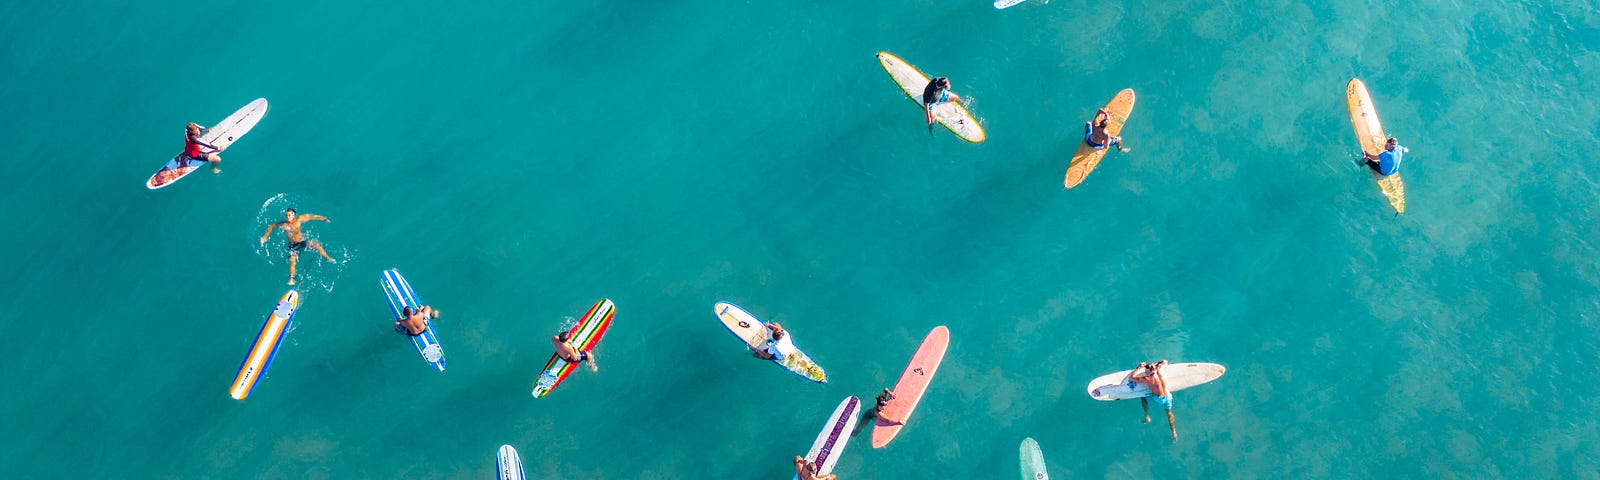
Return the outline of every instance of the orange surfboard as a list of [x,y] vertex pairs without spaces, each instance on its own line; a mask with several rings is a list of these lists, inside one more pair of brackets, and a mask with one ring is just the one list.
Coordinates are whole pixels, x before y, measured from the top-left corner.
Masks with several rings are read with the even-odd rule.
[[[1065,187],[1069,189],[1078,185],[1095,169],[1111,147],[1097,150],[1091,147],[1080,138],[1076,150],[1070,162],[1064,181]],[[1103,108],[1108,112],[1109,119],[1106,129],[1107,133],[1112,136],[1120,136],[1120,132],[1132,110],[1135,102],[1135,97],[1133,89],[1124,89],[1116,94],[1113,99]]]
[[876,422],[872,433],[871,442],[873,448],[882,448],[895,438],[915,409],[930,383],[946,352],[949,342],[949,330],[944,326],[937,326],[927,335],[892,390],[894,396],[883,408]]

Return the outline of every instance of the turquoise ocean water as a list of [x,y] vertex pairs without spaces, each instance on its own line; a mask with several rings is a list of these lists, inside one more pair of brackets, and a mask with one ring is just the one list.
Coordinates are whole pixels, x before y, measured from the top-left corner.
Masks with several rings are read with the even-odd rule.
[[[0,197],[5,222],[0,471],[13,478],[491,478],[498,445],[519,448],[531,478],[785,478],[839,399],[890,386],[928,329],[950,326],[950,352],[908,427],[885,449],[870,450],[865,432],[841,456],[841,478],[1016,478],[1018,442],[1036,438],[1056,478],[1600,478],[1596,234],[1600,13],[1592,2],[1031,2],[998,12],[987,0],[854,2],[92,2],[68,0],[0,5],[0,143],[14,168]],[[284,286],[283,236],[260,248],[255,238],[287,206],[333,219],[307,227],[342,263],[302,262],[304,303],[270,373],[242,403],[225,395],[241,359]],[[1160,421],[1142,426],[1136,402],[1095,402],[1083,393],[1090,379],[1154,358],[1227,364],[1225,378],[1177,395],[1178,442]],[[1352,76],[1366,80],[1388,131],[1407,145],[1408,214],[1396,217],[1359,166],[1342,88]],[[273,103],[266,120],[224,154],[223,174],[198,173],[165,191],[145,191],[142,181],[180,148],[183,122],[213,123],[258,96]],[[988,129],[989,141],[973,146],[924,125],[872,56],[890,50],[933,75],[949,76]],[[554,332],[601,297],[615,300],[619,313],[598,351],[599,374],[581,370],[546,399],[528,397]],[[720,299],[785,324],[831,379],[814,385],[750,358],[711,314]],[[437,324],[450,369],[434,373],[390,326],[377,274],[392,266],[445,315]],[[1132,154],[1113,154],[1078,188],[1063,191],[1060,181],[1084,120],[1123,87],[1139,94],[1124,135]]]

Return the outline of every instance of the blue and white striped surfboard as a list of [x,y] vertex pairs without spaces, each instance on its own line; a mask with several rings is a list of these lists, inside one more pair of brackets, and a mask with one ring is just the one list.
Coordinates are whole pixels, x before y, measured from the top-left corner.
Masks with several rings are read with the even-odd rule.
[[[390,305],[394,319],[399,320],[403,318],[402,312],[403,308],[408,306],[416,309],[423,305],[404,277],[395,269],[389,269],[382,273],[381,283]],[[438,341],[434,328],[429,320],[427,329],[420,335],[410,337],[419,353],[432,367],[439,371],[445,370],[446,364],[441,345]]]

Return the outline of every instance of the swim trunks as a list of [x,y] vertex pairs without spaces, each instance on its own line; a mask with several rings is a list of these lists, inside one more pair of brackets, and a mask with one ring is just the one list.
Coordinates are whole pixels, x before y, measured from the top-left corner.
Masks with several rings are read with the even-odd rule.
[[1170,394],[1166,396],[1159,396],[1151,395],[1149,396],[1156,404],[1165,408],[1166,410],[1171,411],[1173,407],[1172,404],[1172,397]]
[[291,255],[297,255],[300,251],[304,250],[307,245],[307,241],[303,240],[299,242],[291,242],[289,245],[289,250]]

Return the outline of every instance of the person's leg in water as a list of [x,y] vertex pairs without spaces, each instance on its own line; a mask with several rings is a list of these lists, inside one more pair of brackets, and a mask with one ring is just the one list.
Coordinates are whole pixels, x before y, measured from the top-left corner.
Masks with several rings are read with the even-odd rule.
[[332,257],[327,254],[322,246],[315,240],[308,240],[309,245],[318,252],[324,259],[328,261],[337,263]]
[[1151,422],[1151,419],[1148,413],[1148,397],[1141,397],[1141,406],[1143,410],[1144,414],[1143,423],[1147,424]]
[[214,174],[220,174],[221,171],[219,167],[221,160],[219,153],[214,152],[206,155],[205,159],[211,164],[211,167]]
[[598,372],[598,367],[595,361],[595,357],[591,349],[591,351],[580,352],[580,359],[585,360],[589,368],[593,372]]
[[296,285],[296,269],[298,257],[298,252],[291,249],[288,255],[289,267],[289,276],[288,285]]

